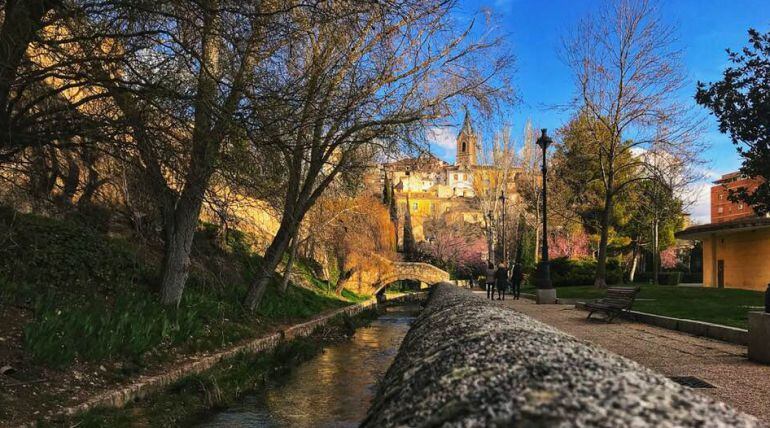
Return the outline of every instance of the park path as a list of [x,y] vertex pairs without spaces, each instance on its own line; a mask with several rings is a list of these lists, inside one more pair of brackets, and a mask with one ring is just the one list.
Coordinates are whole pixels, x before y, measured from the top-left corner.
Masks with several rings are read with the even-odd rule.
[[625,320],[617,320],[612,324],[607,324],[602,321],[586,320],[586,312],[576,309],[571,305],[537,305],[529,299],[513,300],[506,299],[502,304],[586,341],[591,342],[668,376],[695,376],[717,387],[696,390],[712,396],[745,412],[756,416],[770,426],[770,366],[753,363],[746,359],[746,347],[694,336],[688,334]]

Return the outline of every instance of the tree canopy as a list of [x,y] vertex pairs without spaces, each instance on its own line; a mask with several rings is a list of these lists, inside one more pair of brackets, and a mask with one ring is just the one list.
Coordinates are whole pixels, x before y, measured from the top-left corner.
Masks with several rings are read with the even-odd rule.
[[732,65],[723,71],[722,80],[707,84],[699,81],[695,98],[698,103],[708,108],[718,118],[720,131],[729,134],[743,160],[740,172],[747,177],[764,179],[754,191],[743,188],[730,192],[730,199],[735,202],[742,201],[748,203],[760,216],[770,212],[770,32],[764,34],[750,28],[748,44],[739,53],[728,49],[728,60]]

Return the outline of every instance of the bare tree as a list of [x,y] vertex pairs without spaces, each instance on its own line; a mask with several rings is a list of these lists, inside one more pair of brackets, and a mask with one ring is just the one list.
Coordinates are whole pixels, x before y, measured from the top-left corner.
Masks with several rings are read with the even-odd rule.
[[[284,13],[269,1],[235,7],[226,2],[208,0],[194,3],[179,1],[154,3],[108,2],[95,12],[71,21],[72,40],[85,52],[94,52],[102,58],[88,67],[89,79],[98,84],[109,97],[111,109],[107,115],[116,131],[116,139],[127,160],[140,170],[160,209],[165,249],[162,269],[161,300],[164,304],[177,305],[181,299],[188,274],[191,245],[207,189],[227,150],[245,135],[244,114],[245,97],[254,81],[260,77],[254,72],[261,60],[268,56],[274,40],[281,37],[280,32],[268,33],[274,16]],[[83,31],[103,35],[102,39],[80,36]]]
[[516,181],[517,189],[521,195],[525,205],[524,210],[529,214],[520,219],[526,221],[535,232],[535,239],[534,260],[536,264],[539,258],[540,238],[542,208],[542,182],[541,173],[542,157],[536,144],[536,140],[538,136],[530,120],[528,120],[525,125],[523,141],[523,146],[520,155],[520,166],[522,170]]
[[574,74],[577,92],[572,104],[575,111],[589,116],[590,134],[594,141],[587,147],[595,147],[596,152],[592,154],[600,165],[600,181],[604,198],[600,222],[600,238],[595,286],[606,287],[606,266],[608,241],[615,198],[635,182],[650,179],[644,157],[630,155],[649,148],[653,143],[664,145],[667,153],[684,161],[695,159],[699,150],[695,141],[700,122],[693,118],[688,109],[678,103],[676,94],[685,84],[680,52],[675,48],[674,29],[662,22],[657,6],[652,0],[617,0],[607,4],[600,12],[581,21],[576,31],[564,41],[563,58]]
[[85,13],[94,5],[88,2],[41,0],[0,1],[0,167],[4,176],[15,176],[22,169],[26,178],[13,184],[25,187],[35,206],[42,207],[38,202],[53,203],[60,208],[67,209],[89,205],[95,194],[105,181],[99,169],[104,158],[95,144],[100,136],[97,100],[104,97],[82,73],[84,65],[96,59],[73,48],[71,33],[67,32],[65,23],[75,15]]
[[[44,67],[34,67],[28,55],[28,51],[35,41],[45,41],[41,34],[41,30],[50,23],[49,12],[62,7],[64,1],[44,0],[19,0],[3,2],[0,6],[2,21],[0,25],[0,162],[6,162],[17,153],[27,147],[38,146],[53,139],[32,124],[45,125],[45,121],[36,121],[35,117],[43,116],[41,107],[52,97],[56,97],[59,92],[55,91],[42,95],[38,92],[25,97],[29,93],[36,92],[47,75]],[[51,131],[52,127],[42,126],[44,130]]]
[[506,84],[492,78],[508,67],[510,58],[505,55],[480,60],[480,54],[489,52],[498,44],[497,40],[470,41],[470,27],[459,34],[455,32],[449,14],[457,2],[441,0],[402,0],[373,3],[350,1],[322,3],[312,11],[298,9],[287,15],[285,24],[293,29],[294,37],[268,60],[271,76],[251,99],[256,154],[266,153],[277,161],[274,167],[286,173],[280,193],[283,199],[280,227],[266,252],[261,270],[251,285],[246,298],[246,306],[256,310],[295,231],[309,209],[333,182],[360,174],[376,151],[393,151],[394,147],[414,144],[424,127],[449,114],[450,104],[459,97],[471,97],[483,108],[490,108],[496,99],[507,95]]
[[[487,247],[489,262],[495,264],[495,253],[499,239],[506,239],[502,235],[502,230],[498,231],[503,211],[510,205],[511,190],[516,168],[519,163],[515,148],[515,143],[511,136],[509,127],[505,127],[502,131],[495,134],[491,143],[483,147],[478,156],[482,166],[474,171],[473,184],[474,192],[484,219],[484,229]],[[500,198],[503,193],[507,195],[505,208]],[[507,214],[511,220],[516,217],[508,210]],[[511,227],[509,231],[515,229]]]

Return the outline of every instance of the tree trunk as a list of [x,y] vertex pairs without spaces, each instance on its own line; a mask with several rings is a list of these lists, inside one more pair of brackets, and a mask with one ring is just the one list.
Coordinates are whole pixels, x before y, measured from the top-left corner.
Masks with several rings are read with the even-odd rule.
[[[202,65],[197,77],[197,91],[194,104],[194,127],[192,131],[192,144],[184,186],[178,199],[166,196],[163,201],[166,221],[166,241],[161,292],[161,303],[178,305],[181,299],[189,272],[190,252],[204,197],[217,162],[221,145],[226,136],[226,125],[216,125],[217,116],[220,112],[215,110],[218,96],[217,91],[217,78],[220,73],[220,34],[221,19],[218,1],[210,1],[205,4],[206,11],[203,20],[200,61]],[[155,186],[163,198],[170,191],[165,184],[165,178],[155,176]]]
[[349,279],[353,274],[353,269],[350,270],[342,271],[335,287],[335,293],[340,296],[343,290],[344,290],[345,286]]
[[99,177],[99,173],[95,165],[95,157],[91,155],[87,149],[84,149],[83,154],[83,158],[87,168],[86,179],[82,192],[78,200],[77,205],[80,207],[86,206],[91,204],[94,195],[101,185],[102,183]]
[[637,238],[634,245],[632,253],[632,257],[631,268],[629,274],[629,282],[632,283],[634,282],[635,275],[638,262],[640,246],[639,243],[639,239]]
[[290,246],[289,255],[284,271],[281,286],[280,288],[281,292],[285,294],[287,291],[292,270],[294,261],[296,256],[298,244],[298,233],[295,233],[292,237]]
[[[278,265],[289,244],[292,235],[291,224],[287,221],[282,224],[264,255],[263,262],[258,274],[252,282],[247,293],[245,300],[246,307],[253,311],[257,309],[264,295]],[[284,218],[289,217],[285,213]]]
[[659,223],[656,218],[653,222],[653,283],[658,286],[659,282],[659,266],[660,262],[659,251]]
[[162,270],[161,295],[161,303],[165,305],[178,305],[181,300],[189,271],[191,247],[201,207],[201,203],[195,203],[190,206],[181,202],[179,207],[174,211],[166,215],[166,238]]
[[535,229],[535,246],[534,261],[536,265],[539,261],[540,249],[540,227],[539,216],[535,216],[537,217],[537,221]]
[[68,207],[73,205],[73,199],[80,185],[80,167],[77,161],[73,155],[68,149],[63,152],[67,162],[66,174],[63,175],[63,187],[60,199],[63,204]]
[[605,205],[601,217],[600,240],[597,261],[597,268],[594,285],[599,288],[606,288],[607,284],[606,279],[606,265],[607,253],[608,239],[610,223],[610,219],[612,211],[612,196],[610,192],[607,192],[605,196]]
[[487,227],[487,234],[488,256],[488,261],[494,265],[495,265],[496,261],[495,254],[495,244],[494,246],[495,237],[494,230],[491,225]]

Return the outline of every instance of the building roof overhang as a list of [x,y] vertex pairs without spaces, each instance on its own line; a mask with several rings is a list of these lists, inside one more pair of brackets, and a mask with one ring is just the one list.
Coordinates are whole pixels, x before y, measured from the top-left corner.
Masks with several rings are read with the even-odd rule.
[[717,236],[737,232],[742,232],[770,228],[770,217],[748,217],[725,222],[714,223],[692,226],[675,234],[675,238],[689,240],[699,240],[713,236]]

